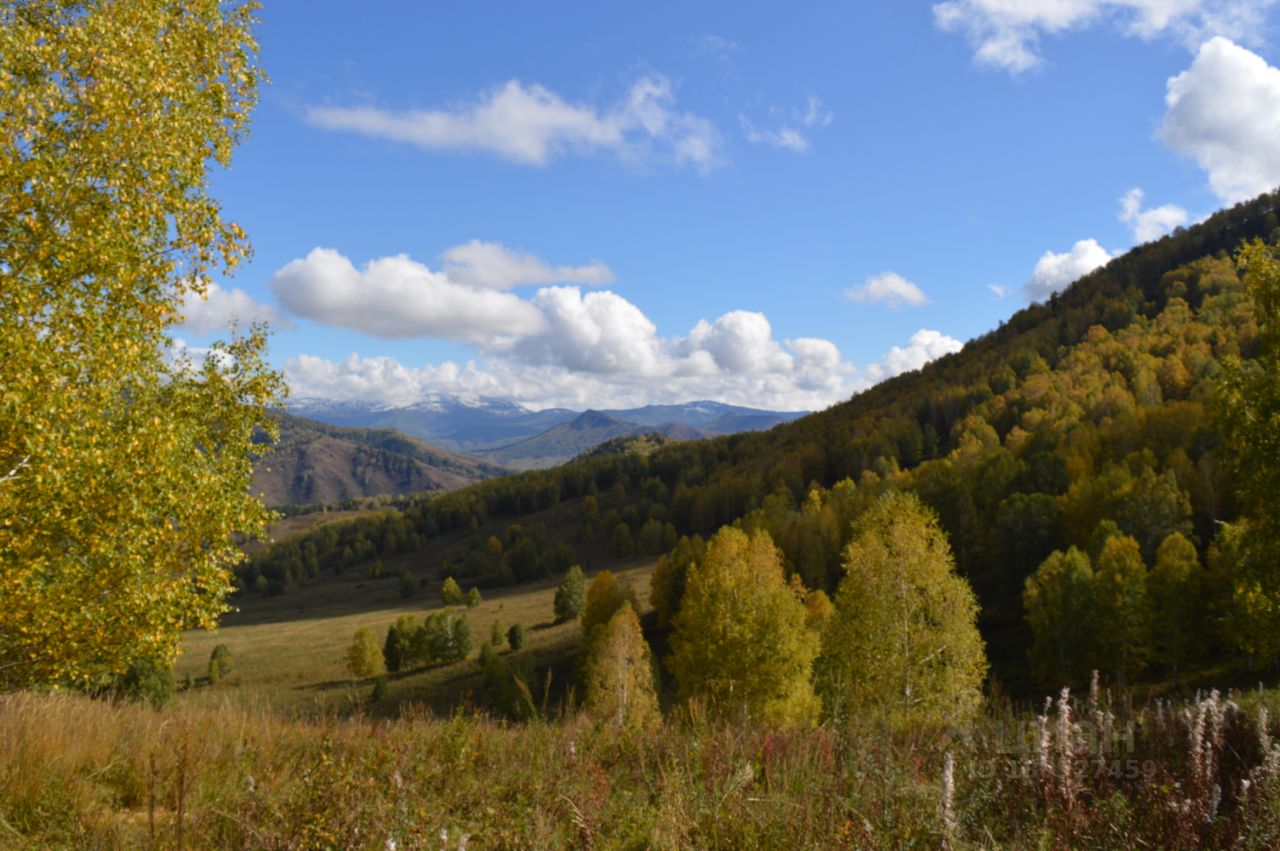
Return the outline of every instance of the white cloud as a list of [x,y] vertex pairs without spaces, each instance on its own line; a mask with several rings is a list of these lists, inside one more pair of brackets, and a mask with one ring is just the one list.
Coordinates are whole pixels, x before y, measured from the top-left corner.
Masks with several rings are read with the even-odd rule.
[[527,337],[497,350],[510,352],[526,362],[556,365],[580,372],[650,376],[661,373],[664,358],[662,341],[657,337],[657,328],[639,308],[617,294],[607,291],[590,292],[585,295],[576,287],[554,287],[540,290],[531,302],[544,317],[544,332]]
[[693,50],[695,54],[711,56],[723,65],[731,65],[733,55],[743,52],[744,48],[735,41],[726,37],[714,34],[704,34],[692,39]]
[[1113,26],[1126,34],[1147,40],[1168,36],[1192,48],[1216,34],[1239,40],[1256,36],[1262,23],[1265,9],[1275,4],[1276,0],[948,0],[933,5],[935,24],[945,31],[962,33],[974,44],[976,62],[1019,74],[1040,64],[1039,45],[1041,35],[1055,35],[1099,24]]
[[944,355],[960,351],[963,347],[963,342],[935,330],[921,329],[912,336],[905,347],[894,346],[879,362],[869,367],[866,372],[871,381],[880,381],[903,373],[921,368],[929,362]]
[[1079,278],[1110,261],[1113,257],[1093,239],[1077,241],[1069,252],[1057,253],[1047,250],[1037,263],[1030,279],[1024,286],[1024,292],[1030,301],[1043,301],[1056,292],[1060,291]]
[[[719,324],[741,349],[725,359],[737,368],[723,369],[706,349],[690,347],[689,339],[672,341],[659,368],[649,373],[577,371],[555,362],[532,363],[513,356],[492,356],[460,366],[452,362],[411,368],[392,358],[351,356],[339,362],[305,354],[288,360],[285,369],[295,397],[370,401],[402,406],[436,393],[508,398],[536,409],[550,407],[628,407],[706,399],[776,410],[818,410],[845,399],[883,379],[924,365],[931,359],[960,349],[961,343],[936,331],[921,330],[903,347],[893,347],[880,362],[861,372],[843,360],[837,347],[830,341],[808,337],[779,342],[759,335],[760,321],[739,317]],[[713,329],[717,323],[699,323]]]
[[1236,202],[1275,188],[1280,182],[1280,69],[1270,66],[1262,57],[1223,38],[1214,38],[1201,46],[1190,68],[1169,80],[1165,99],[1167,110],[1159,133],[1165,144],[1176,152],[1193,158],[1208,172],[1211,189],[1225,202]]
[[291,325],[275,307],[260,303],[240,288],[225,289],[210,281],[203,296],[193,292],[188,292],[179,311],[183,317],[181,327],[203,337],[227,330],[235,323],[243,330],[253,323],[264,322],[278,328],[287,328]]
[[[764,144],[800,153],[806,152],[810,146],[809,138],[801,128],[825,127],[833,121],[834,113],[825,108],[820,98],[810,95],[803,109],[791,110],[790,119],[772,130],[759,128],[743,114],[738,117],[746,139],[753,143]],[[785,113],[780,109],[769,110],[776,117]]]
[[928,304],[929,300],[919,286],[892,271],[871,277],[861,284],[846,290],[845,297],[853,301],[863,303],[881,303],[895,309],[905,306],[918,307]]
[[1145,210],[1141,208],[1144,194],[1140,188],[1133,188],[1120,199],[1121,209],[1119,220],[1130,225],[1136,242],[1140,244],[1155,240],[1186,224],[1189,218],[1187,211],[1176,205],[1168,204]]
[[677,112],[672,84],[660,74],[637,79],[621,101],[602,111],[593,105],[573,104],[543,86],[512,80],[469,103],[445,109],[396,112],[369,107],[312,107],[306,118],[317,126],[413,144],[428,150],[483,151],[522,165],[544,166],[559,155],[611,153],[627,161],[641,161],[654,157],[679,164],[689,163],[704,173],[719,164],[719,136],[711,122],[690,112]]
[[994,298],[1001,301],[1005,300],[1012,294],[1013,290],[1009,287],[1003,285],[992,283],[988,283],[987,287],[993,294]]
[[481,341],[501,335],[525,335],[538,332],[544,327],[540,311],[511,293],[460,285],[403,255],[372,260],[359,270],[345,257],[333,249],[315,248],[303,259],[295,259],[276,272],[270,283],[278,301],[292,313],[326,324],[385,337],[435,336],[458,340]]
[[495,289],[506,289],[519,286],[558,283],[573,283],[591,285],[605,285],[613,282],[615,278],[611,269],[601,261],[596,260],[584,266],[552,266],[535,255],[513,251],[497,242],[472,241],[447,249],[442,255],[445,273],[450,280],[468,286]]

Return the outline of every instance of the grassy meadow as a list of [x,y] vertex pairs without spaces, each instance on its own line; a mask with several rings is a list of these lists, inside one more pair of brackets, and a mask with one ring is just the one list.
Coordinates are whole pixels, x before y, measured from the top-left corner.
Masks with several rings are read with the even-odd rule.
[[[482,602],[472,610],[460,605],[449,608],[466,616],[475,646],[468,660],[387,676],[387,698],[369,707],[371,681],[356,681],[347,669],[346,654],[356,630],[369,626],[380,639],[400,615],[424,616],[442,608],[436,569],[442,560],[461,558],[472,535],[453,534],[434,539],[425,551],[384,559],[382,576],[372,579],[366,571],[324,572],[309,584],[278,596],[243,595],[232,600],[237,610],[224,615],[219,630],[187,632],[175,668],[179,689],[175,703],[180,706],[206,707],[227,702],[266,707],[290,714],[347,712],[359,705],[373,714],[393,714],[402,703],[417,703],[446,715],[462,695],[475,689],[481,677],[473,661],[481,644],[488,640],[494,620],[506,627],[519,623],[526,628],[526,645],[517,653],[504,649],[532,669],[571,665],[581,638],[578,622],[553,624],[553,601],[559,578],[511,587],[484,589]],[[648,602],[649,578],[657,558],[611,559],[598,552],[592,560],[630,581],[643,607]],[[232,654],[234,670],[216,685],[207,684],[207,665],[213,648],[224,643]],[[284,519],[271,532],[276,540],[324,521],[322,513]],[[409,570],[421,579],[421,592],[406,600],[399,594],[398,573]],[[572,521],[570,513],[559,509],[539,518],[558,531]],[[181,688],[188,676],[195,681],[194,689]],[[329,518],[340,520],[349,514],[343,511]]]

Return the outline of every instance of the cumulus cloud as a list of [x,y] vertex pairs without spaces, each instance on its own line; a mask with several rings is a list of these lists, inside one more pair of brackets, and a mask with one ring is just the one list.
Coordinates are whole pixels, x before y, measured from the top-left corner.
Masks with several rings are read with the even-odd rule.
[[1039,42],[1042,35],[1055,35],[1096,25],[1109,25],[1128,35],[1148,40],[1160,37],[1170,37],[1192,48],[1212,36],[1224,36],[1240,40],[1257,34],[1266,9],[1277,0],[1015,0],[948,0],[933,5],[935,24],[944,31],[962,33],[974,45],[976,62],[1018,74],[1040,64]]
[[853,301],[863,303],[881,303],[895,309],[905,306],[918,307],[928,304],[929,300],[919,286],[896,273],[889,271],[870,278],[863,283],[846,290],[845,297]]
[[939,357],[959,351],[963,348],[963,342],[935,330],[921,329],[912,335],[905,347],[894,346],[881,360],[867,369],[867,375],[873,382],[883,380],[907,372],[921,368],[929,362]]
[[1190,68],[1168,80],[1165,100],[1167,109],[1159,134],[1166,145],[1176,152],[1192,158],[1208,172],[1210,187],[1226,203],[1239,201],[1275,188],[1280,182],[1280,83],[1280,69],[1270,66],[1263,58],[1223,37],[1212,39],[1201,46]]
[[1176,205],[1168,204],[1145,210],[1141,207],[1145,193],[1139,188],[1133,188],[1120,199],[1121,211],[1119,217],[1122,222],[1130,225],[1136,243],[1146,243],[1162,237],[1188,221],[1189,215],[1186,210]]
[[[740,115],[739,119],[745,137],[749,142],[767,145],[800,153],[808,151],[810,144],[805,128],[823,127],[830,124],[834,118],[834,113],[825,108],[820,98],[810,95],[803,109],[792,110],[789,119],[773,129],[760,128],[744,115]],[[770,113],[781,113],[784,111],[775,109]]]
[[591,285],[604,285],[614,282],[615,276],[608,266],[597,260],[582,266],[553,266],[535,255],[514,251],[498,243],[472,240],[467,243],[449,248],[441,255],[444,262],[444,272],[450,280],[468,286],[495,289],[506,289],[519,286],[558,283],[573,283]]
[[[843,359],[837,347],[827,339],[799,338],[780,342],[759,333],[766,324],[740,315],[721,324],[721,353],[731,366],[724,369],[710,352],[687,339],[672,340],[658,368],[648,373],[577,371],[555,362],[529,362],[512,355],[494,355],[459,366],[454,361],[411,368],[390,357],[351,356],[338,362],[307,354],[290,359],[284,367],[295,397],[405,405],[434,394],[502,397],[533,407],[627,407],[705,399],[775,410],[818,410],[843,400],[881,380],[922,366],[931,359],[960,349],[960,342],[936,331],[921,330],[903,347],[893,347],[884,359],[861,373]],[[705,342],[717,323],[707,323],[699,338]]]
[[469,103],[442,109],[398,112],[370,107],[312,107],[306,117],[313,125],[412,144],[427,150],[481,151],[521,165],[545,166],[558,156],[609,153],[633,162],[654,157],[707,172],[719,163],[720,138],[712,122],[693,113],[677,111],[672,83],[660,74],[639,78],[620,101],[603,110],[593,105],[572,103],[541,85],[512,80]]
[[281,305],[294,314],[330,325],[390,338],[429,336],[468,341],[481,341],[501,335],[528,335],[544,329],[542,315],[536,308],[512,294],[489,289],[464,286],[403,255],[372,260],[359,270],[338,251],[317,247],[304,258],[291,261],[275,273],[269,284]]
[[258,302],[240,288],[226,289],[210,281],[203,296],[193,292],[188,292],[179,311],[183,317],[181,327],[200,336],[207,336],[228,330],[234,323],[242,329],[256,322],[265,322],[277,328],[290,328],[290,323],[275,307]]
[[1038,261],[1029,280],[1024,286],[1024,292],[1030,301],[1043,301],[1056,292],[1060,291],[1079,278],[1110,261],[1112,257],[1094,238],[1076,242],[1070,251],[1062,253],[1047,251]]

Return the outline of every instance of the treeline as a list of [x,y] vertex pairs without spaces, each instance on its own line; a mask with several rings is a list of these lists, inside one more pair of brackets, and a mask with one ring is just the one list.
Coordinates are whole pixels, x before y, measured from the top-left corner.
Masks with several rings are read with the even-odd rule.
[[[1136,542],[1145,567],[1155,567],[1161,545],[1175,533],[1191,544],[1199,570],[1207,570],[1220,525],[1237,519],[1240,511],[1231,483],[1236,455],[1226,447],[1214,413],[1216,380],[1224,360],[1256,356],[1259,333],[1251,304],[1229,255],[1247,238],[1277,235],[1277,194],[1269,194],[1130,252],[1048,301],[1019,312],[1000,328],[920,370],[885,382],[838,406],[767,432],[667,445],[647,455],[605,456],[490,481],[336,527],[325,527],[266,554],[242,579],[268,574],[286,553],[308,567],[307,545],[314,545],[317,567],[338,567],[416,547],[445,532],[478,528],[496,518],[518,518],[575,500],[581,519],[571,546],[587,543],[621,555],[664,551],[679,537],[710,536],[726,524],[767,531],[782,551],[785,571],[811,588],[835,592],[853,521],[886,490],[912,491],[937,513],[959,569],[975,590],[994,675],[1016,691],[1032,683],[1026,649],[1033,641],[1024,606],[1025,583],[1052,553],[1088,549],[1105,522]],[[504,575],[517,581],[555,571],[577,559],[567,552],[562,559]],[[1231,629],[1214,629],[1205,638],[1210,655],[1231,645]],[[541,555],[559,543],[526,536]]]

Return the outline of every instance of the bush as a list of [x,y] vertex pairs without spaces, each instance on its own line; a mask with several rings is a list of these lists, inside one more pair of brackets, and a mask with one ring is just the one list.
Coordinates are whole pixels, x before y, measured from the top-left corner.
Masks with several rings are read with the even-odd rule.
[[467,608],[474,608],[480,605],[482,601],[482,595],[478,587],[472,587],[467,594],[466,602]]
[[140,657],[132,662],[126,672],[116,680],[113,690],[116,695],[139,702],[147,702],[156,708],[160,708],[170,700],[175,690],[175,679],[172,666],[154,658]]
[[385,676],[380,676],[374,681],[369,699],[373,702],[379,702],[386,698],[388,691],[388,684]]
[[555,623],[562,623],[575,619],[580,616],[586,604],[586,581],[581,566],[573,565],[565,575],[557,590],[554,601]]
[[403,570],[399,576],[399,592],[401,597],[405,599],[411,598],[417,595],[420,590],[420,581],[410,570]]
[[511,626],[507,634],[508,644],[513,651],[518,651],[524,646],[526,637],[525,634],[525,629],[522,624],[517,623]]
[[213,650],[210,657],[208,668],[208,676],[211,683],[217,683],[233,670],[233,663],[229,648],[224,644],[219,644]]

